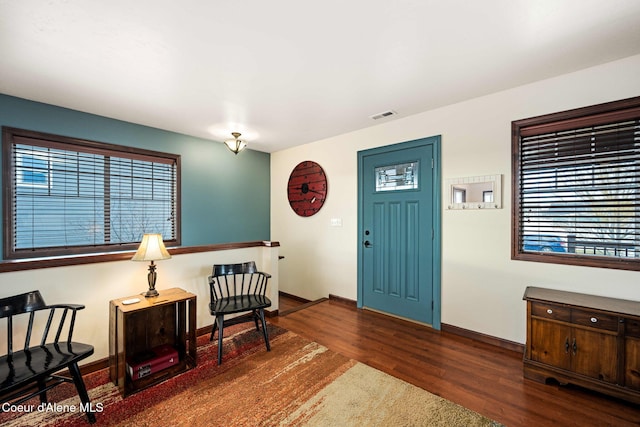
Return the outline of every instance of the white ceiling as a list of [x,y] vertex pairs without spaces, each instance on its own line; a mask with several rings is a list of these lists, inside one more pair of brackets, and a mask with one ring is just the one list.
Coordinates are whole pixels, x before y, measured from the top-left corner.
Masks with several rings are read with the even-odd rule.
[[[218,141],[228,138],[232,131],[241,131],[252,149],[269,152],[330,137],[460,101],[640,53],[640,0],[327,0],[319,1],[283,0],[0,0],[0,89],[2,93]],[[395,110],[398,115],[375,121],[369,116],[388,110]]]

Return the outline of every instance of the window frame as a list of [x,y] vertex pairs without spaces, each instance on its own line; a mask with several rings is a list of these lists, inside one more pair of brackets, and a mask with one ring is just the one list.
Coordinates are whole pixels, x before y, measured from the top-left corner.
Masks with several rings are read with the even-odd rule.
[[[3,260],[15,260],[67,256],[90,255],[136,250],[140,242],[106,243],[61,247],[45,247],[30,249],[15,249],[15,236],[13,223],[14,211],[13,201],[17,187],[31,184],[14,182],[15,168],[13,160],[13,145],[23,143],[18,141],[25,138],[39,141],[34,145],[70,151],[77,150],[84,153],[110,154],[115,157],[133,160],[140,160],[171,164],[175,167],[174,222],[174,238],[165,240],[166,247],[181,246],[181,155],[132,147],[63,136],[34,131],[3,126],[2,131],[3,232]],[[52,179],[50,168],[48,180]]]
[[573,254],[558,252],[526,252],[522,251],[524,234],[520,235],[520,208],[521,191],[520,144],[523,132],[528,135],[544,134],[559,131],[599,125],[627,120],[640,118],[640,97],[626,99],[555,113],[514,121],[512,123],[512,215],[511,240],[511,259],[516,260],[593,267],[640,271],[640,258],[619,258],[608,256],[587,255]]

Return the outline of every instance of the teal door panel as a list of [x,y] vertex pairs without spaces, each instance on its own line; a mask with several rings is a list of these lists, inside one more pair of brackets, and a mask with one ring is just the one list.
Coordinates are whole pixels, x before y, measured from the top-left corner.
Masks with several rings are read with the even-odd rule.
[[439,317],[434,321],[434,293],[439,290],[439,244],[436,240],[435,228],[439,226],[439,183],[435,169],[438,150],[433,138],[411,142],[359,153],[359,234],[359,306],[377,310],[429,324],[439,323]]

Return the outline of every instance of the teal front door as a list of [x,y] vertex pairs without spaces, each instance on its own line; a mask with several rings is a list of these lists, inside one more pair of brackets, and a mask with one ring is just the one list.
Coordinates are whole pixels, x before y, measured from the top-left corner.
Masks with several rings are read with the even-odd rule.
[[360,307],[368,308],[432,325],[439,330],[440,323],[439,313],[440,265],[440,205],[439,150],[440,136],[359,152],[359,275],[358,303]]

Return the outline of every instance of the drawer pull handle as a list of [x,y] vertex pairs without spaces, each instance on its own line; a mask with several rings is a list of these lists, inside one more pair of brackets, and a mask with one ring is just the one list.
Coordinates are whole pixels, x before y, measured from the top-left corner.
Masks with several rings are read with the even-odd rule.
[[591,317],[590,319],[592,323],[597,323],[598,321],[598,319],[594,317]]
[[549,314],[553,314],[553,310],[551,309],[547,309],[547,313]]

